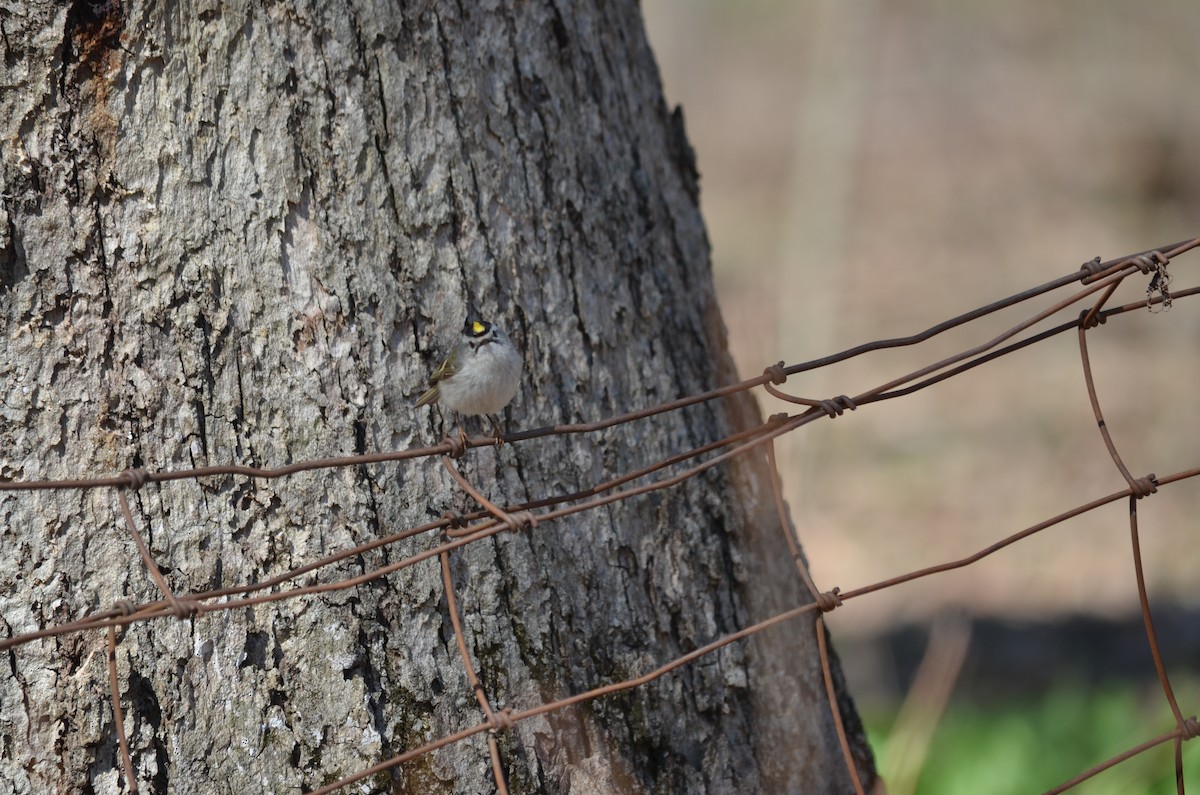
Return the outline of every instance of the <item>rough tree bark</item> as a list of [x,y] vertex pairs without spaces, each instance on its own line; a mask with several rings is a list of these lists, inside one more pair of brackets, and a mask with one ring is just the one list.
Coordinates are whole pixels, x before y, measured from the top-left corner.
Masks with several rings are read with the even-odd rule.
[[[48,2],[6,2],[2,20],[0,267],[0,479],[29,480],[230,463],[272,466],[303,459],[436,444],[451,421],[411,403],[472,304],[509,330],[524,352],[527,375],[509,418],[517,428],[602,418],[735,380],[711,283],[694,163],[678,115],[667,110],[636,2],[488,2]],[[481,720],[454,645],[436,560],[357,588],[188,620],[137,624],[124,633],[117,656],[136,775],[144,792],[301,792]],[[669,490],[466,547],[452,559],[467,639],[494,704],[525,707],[645,672],[699,645],[805,600],[776,527],[760,455]],[[810,619],[801,619],[689,666],[652,685],[524,723],[499,738],[510,786],[516,792],[840,792],[850,790],[820,680]],[[260,580],[320,556],[468,506],[435,460],[316,472],[268,482],[233,477],[150,485],[131,495],[135,517],[173,588],[180,593]],[[121,524],[113,490],[6,493],[0,498],[0,631],[10,635],[76,618],[119,601],[159,598]],[[11,652],[0,688],[0,792],[123,791],[100,632],[35,642]],[[598,433],[471,451],[462,466],[498,502],[573,491],[759,421],[752,398],[740,397]],[[484,792],[494,789],[485,743],[475,738],[371,780],[371,791]],[[322,580],[359,573],[434,544],[422,538],[354,559]],[[842,704],[865,778],[874,773],[849,700]]]

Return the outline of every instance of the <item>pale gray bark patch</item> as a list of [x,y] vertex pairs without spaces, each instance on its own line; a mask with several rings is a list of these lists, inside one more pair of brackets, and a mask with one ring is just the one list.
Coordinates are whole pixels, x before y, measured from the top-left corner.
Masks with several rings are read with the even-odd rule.
[[[374,3],[20,3],[3,19],[0,160],[0,477],[31,480],[229,463],[264,464],[436,443],[451,419],[411,404],[472,305],[507,329],[525,353],[527,378],[509,414],[517,428],[608,416],[734,380],[712,287],[694,160],[679,115],[666,107],[636,4]],[[282,792],[317,786],[482,719],[461,669],[435,560],[359,588],[181,621],[137,625],[124,633],[116,658],[136,772],[144,792]],[[782,543],[759,456],[705,475],[677,488],[464,548],[452,560],[468,643],[494,705],[523,708],[635,675],[805,598]],[[532,720],[499,739],[513,792],[849,791],[817,668],[810,620],[798,620],[634,691]],[[135,518],[172,588],[182,592],[255,581],[468,504],[435,461],[314,472],[271,482],[229,477],[149,486],[130,496]],[[73,619],[121,600],[158,598],[122,526],[112,492],[51,491],[0,496],[0,625],[10,635]],[[0,683],[0,792],[121,790],[102,634],[39,641],[7,654]],[[753,401],[741,396],[599,433],[472,452],[461,466],[484,492],[505,503],[578,489],[759,421]],[[480,792],[493,788],[485,743],[468,740],[373,780],[375,791]],[[327,582],[396,560],[434,543],[428,538],[361,555],[314,577]],[[864,774],[871,778],[870,756],[848,700],[843,703]]]

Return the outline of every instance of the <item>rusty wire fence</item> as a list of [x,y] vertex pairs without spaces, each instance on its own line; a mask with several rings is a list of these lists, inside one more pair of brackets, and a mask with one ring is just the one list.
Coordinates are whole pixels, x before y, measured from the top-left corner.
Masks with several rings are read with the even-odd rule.
[[[274,469],[243,466],[218,466],[172,471],[129,470],[112,477],[78,480],[0,481],[0,491],[114,488],[124,523],[147,572],[163,595],[158,601],[139,604],[120,602],[83,618],[0,639],[0,650],[10,650],[41,638],[102,630],[107,633],[107,661],[113,719],[128,788],[138,791],[125,733],[116,662],[119,629],[134,623],[174,618],[180,619],[335,590],[348,589],[434,558],[439,562],[449,615],[465,672],[484,719],[313,791],[327,794],[454,743],[484,734],[488,746],[498,792],[508,792],[495,733],[528,719],[645,684],[765,629],[815,612],[814,630],[831,713],[851,780],[858,795],[866,795],[837,708],[822,615],[848,602],[904,583],[967,566],[1050,527],[1118,500],[1128,500],[1132,559],[1147,641],[1164,697],[1174,716],[1174,727],[1084,771],[1047,792],[1062,793],[1102,771],[1160,744],[1173,742],[1177,791],[1183,794],[1182,743],[1200,733],[1196,717],[1186,717],[1176,701],[1155,634],[1140,556],[1136,503],[1166,486],[1200,476],[1200,467],[1163,475],[1137,476],[1126,467],[1106,425],[1092,378],[1087,336],[1108,320],[1137,310],[1162,311],[1176,300],[1200,294],[1200,287],[1171,291],[1170,261],[1200,245],[1198,238],[1107,261],[1097,258],[1065,276],[955,317],[912,336],[868,343],[822,358],[792,365],[772,364],[760,377],[598,422],[552,426],[503,436],[509,445],[556,434],[581,434],[647,418],[757,387],[800,408],[799,413],[774,415],[757,427],[737,432],[570,495],[552,496],[519,505],[499,506],[488,500],[461,473],[454,462],[471,448],[497,444],[493,438],[449,439],[433,447],[299,462]],[[450,564],[452,552],[502,532],[537,531],[538,524],[677,485],[737,456],[758,454],[767,460],[780,525],[812,601],[767,618],[669,661],[637,677],[519,710],[494,708],[476,672],[463,635]],[[1127,487],[1073,508],[1000,539],[969,556],[845,590],[819,588],[808,571],[786,515],[773,441],[816,421],[877,402],[906,396],[1003,356],[1073,330],[1077,333],[1083,376],[1099,432]],[[467,514],[448,513],[441,518],[319,559],[262,582],[183,594],[173,592],[149,552],[130,510],[127,494],[147,484],[227,475],[269,479],[312,470],[391,462],[437,456],[456,484],[481,507]],[[788,377],[881,349],[912,345],[985,316],[1079,284],[1079,288],[990,340],[858,394],[827,399],[801,398],[781,390]],[[429,549],[359,575],[313,585],[299,585],[296,580],[354,556],[415,537],[440,532],[444,540]],[[1148,278],[1146,301],[1104,308],[1124,279],[1140,274]],[[1080,305],[1078,316],[1034,333],[1031,329]],[[628,484],[666,470],[671,473],[636,487]]]

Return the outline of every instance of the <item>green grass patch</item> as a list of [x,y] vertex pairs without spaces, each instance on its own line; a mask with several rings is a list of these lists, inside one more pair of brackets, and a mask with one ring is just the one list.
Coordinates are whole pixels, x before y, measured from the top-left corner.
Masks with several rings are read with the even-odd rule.
[[[921,795],[1002,795],[1043,792],[1066,781],[1090,767],[1173,728],[1173,717],[1157,684],[1109,683],[1094,685],[1066,681],[1039,698],[1016,698],[992,703],[952,702],[937,728],[915,790]],[[1168,742],[1122,763],[1071,790],[1080,795],[1175,794],[1173,745]],[[896,762],[888,757],[888,743],[895,715],[864,715],[882,774],[887,778]],[[1185,781],[1200,792],[1200,750],[1195,742],[1183,744]],[[1176,682],[1177,696],[1185,717],[1195,713],[1197,687],[1180,688]]]

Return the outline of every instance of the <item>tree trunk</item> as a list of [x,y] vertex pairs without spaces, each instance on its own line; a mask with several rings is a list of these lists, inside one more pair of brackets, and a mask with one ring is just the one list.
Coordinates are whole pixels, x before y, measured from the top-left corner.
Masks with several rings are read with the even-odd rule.
[[[525,378],[508,417],[514,429],[607,417],[735,381],[713,292],[692,156],[678,115],[667,111],[636,3],[163,3],[10,3],[2,24],[0,280],[0,479],[25,481],[236,463],[260,466],[437,444],[454,419],[412,404],[472,306],[510,332],[525,356]],[[357,587],[201,616],[136,623],[120,634],[119,686],[136,777],[142,792],[301,792],[483,720],[456,649],[437,559]],[[707,642],[806,601],[777,525],[760,452],[670,489],[469,545],[450,557],[466,639],[492,704],[522,709],[644,673]],[[842,792],[851,790],[823,690],[810,615],[725,649],[640,688],[525,721],[497,738],[512,792]],[[471,505],[435,459],[313,471],[270,481],[233,476],[150,484],[129,495],[135,521],[176,594],[249,583]],[[0,492],[0,631],[9,636],[69,621],[126,600],[140,604],[160,598],[124,527],[114,489]],[[0,792],[115,792],[125,789],[108,689],[104,632],[90,631],[37,641],[8,652],[12,675],[0,684]],[[745,394],[598,432],[471,450],[461,465],[468,479],[501,505],[575,491],[761,421]],[[475,736],[368,780],[372,791],[480,793],[495,790],[486,742]],[[301,581],[328,582],[393,562],[439,543],[424,535],[353,558]],[[848,698],[840,705],[869,784],[871,759]]]

